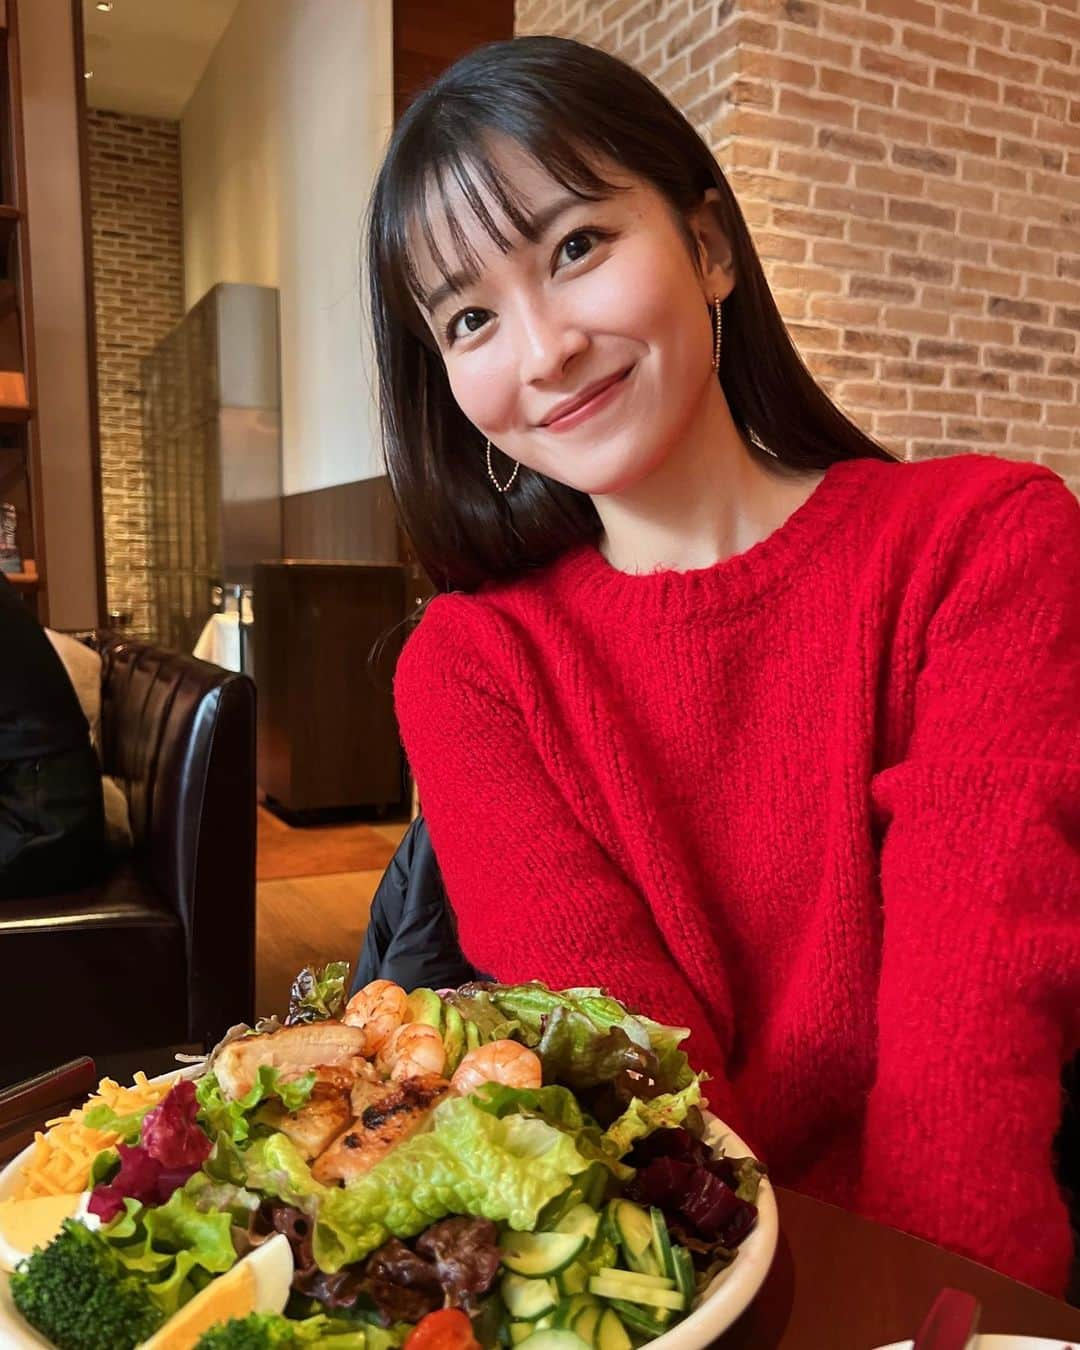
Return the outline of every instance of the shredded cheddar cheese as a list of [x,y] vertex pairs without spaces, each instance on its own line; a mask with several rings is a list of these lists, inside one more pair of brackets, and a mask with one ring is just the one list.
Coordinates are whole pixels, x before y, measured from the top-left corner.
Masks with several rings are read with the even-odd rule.
[[80,1193],[88,1187],[91,1163],[98,1153],[115,1145],[120,1136],[116,1131],[90,1128],[83,1123],[85,1114],[94,1107],[105,1104],[120,1116],[131,1115],[157,1104],[170,1089],[172,1083],[151,1083],[140,1070],[131,1087],[123,1087],[107,1077],[101,1081],[96,1095],[66,1116],[49,1121],[46,1130],[35,1133],[34,1150],[22,1173],[22,1184],[15,1199],[27,1199],[42,1196]]

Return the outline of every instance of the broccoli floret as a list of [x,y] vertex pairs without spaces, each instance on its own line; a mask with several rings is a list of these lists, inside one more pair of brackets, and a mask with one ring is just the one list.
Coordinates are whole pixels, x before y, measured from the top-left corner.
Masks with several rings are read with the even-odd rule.
[[[241,1319],[235,1318],[207,1330],[197,1343],[194,1350],[320,1350],[323,1346],[328,1350],[368,1350],[368,1333],[370,1329],[321,1314],[298,1321],[272,1314],[251,1314]],[[402,1337],[386,1340],[388,1333],[384,1333],[383,1345],[400,1345]]]
[[294,1350],[301,1345],[295,1334],[293,1325],[286,1318],[273,1314],[251,1314],[241,1319],[235,1318],[211,1328],[203,1334],[196,1345],[196,1350]]
[[164,1318],[144,1286],[127,1272],[106,1241],[80,1223],[66,1219],[58,1236],[45,1248],[36,1250],[10,1279],[13,1302],[26,1320],[61,1350],[131,1350],[152,1335]]

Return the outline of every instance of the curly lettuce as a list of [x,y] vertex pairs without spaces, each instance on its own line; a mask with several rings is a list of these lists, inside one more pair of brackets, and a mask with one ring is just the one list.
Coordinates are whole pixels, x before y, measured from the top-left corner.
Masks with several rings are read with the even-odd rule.
[[324,967],[305,967],[296,975],[290,991],[289,1010],[284,1023],[288,1026],[341,1017],[347,998],[347,982],[350,970],[348,961],[329,962]]
[[676,1092],[686,1087],[696,1076],[679,1044],[690,1034],[688,1028],[667,1026],[628,1011],[624,1005],[599,989],[583,988],[555,992],[539,981],[514,986],[488,985],[486,995],[504,1017],[520,1024],[519,1038],[534,1049],[543,1062],[545,1081],[562,1083],[577,1091],[625,1079],[627,1097],[632,1093],[634,1084],[648,1084],[649,1095]]
[[99,1230],[126,1269],[144,1282],[147,1292],[167,1319],[214,1277],[230,1269],[238,1257],[231,1236],[231,1219],[227,1213],[202,1212],[181,1188],[163,1205],[146,1209],[133,1199],[126,1199],[124,1211]]

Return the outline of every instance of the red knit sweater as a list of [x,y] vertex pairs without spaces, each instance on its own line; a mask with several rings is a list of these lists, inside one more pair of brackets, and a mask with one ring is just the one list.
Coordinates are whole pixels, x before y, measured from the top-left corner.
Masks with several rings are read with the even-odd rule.
[[395,689],[401,731],[468,957],[506,981],[540,978],[553,986],[602,985],[634,1007],[691,1029],[690,1059],[713,1075],[709,1101],[769,1162],[775,1181],[927,1238],[1060,1295],[1072,1247],[1065,1208],[1051,1173],[1051,1143],[1061,1112],[1059,1069],[1080,1038],[1080,505],[1052,471],[981,454],[912,464],[859,460],[834,465],[804,505],[762,543],[704,570],[625,575],[588,545],[513,581],[434,599],[400,658]]

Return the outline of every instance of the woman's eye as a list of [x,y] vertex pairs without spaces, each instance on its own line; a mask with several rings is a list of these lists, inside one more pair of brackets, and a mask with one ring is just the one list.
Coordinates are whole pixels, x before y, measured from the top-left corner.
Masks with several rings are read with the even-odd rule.
[[597,236],[597,232],[589,230],[578,230],[566,238],[560,246],[559,251],[560,255],[565,252],[569,261],[574,262],[587,255],[592,249],[594,240]]
[[[450,322],[447,326],[446,333],[447,339],[452,342],[456,339],[477,332],[482,325],[488,311],[476,308],[471,308],[459,312]],[[479,318],[479,322],[472,322]]]

